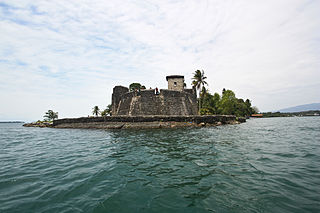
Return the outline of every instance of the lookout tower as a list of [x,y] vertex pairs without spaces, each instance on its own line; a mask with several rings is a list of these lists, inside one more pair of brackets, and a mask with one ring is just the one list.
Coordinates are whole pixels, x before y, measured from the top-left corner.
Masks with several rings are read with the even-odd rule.
[[166,80],[168,81],[168,90],[181,91],[185,90],[184,89],[184,76],[178,75],[169,75],[171,76],[166,76]]

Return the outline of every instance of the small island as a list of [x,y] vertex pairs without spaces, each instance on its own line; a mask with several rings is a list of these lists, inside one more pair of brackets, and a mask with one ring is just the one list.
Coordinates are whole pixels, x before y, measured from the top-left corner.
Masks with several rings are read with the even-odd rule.
[[[245,118],[256,111],[252,108],[250,100],[237,99],[233,91],[223,89],[221,98],[217,93],[211,95],[204,85],[207,85],[203,71],[197,70],[194,74],[192,88],[188,89],[184,81],[184,76],[180,75],[175,75],[165,76],[169,87],[166,89],[147,89],[139,83],[132,83],[129,88],[122,86],[114,86],[112,96],[112,103],[107,109],[100,113],[98,106],[93,107],[93,113],[95,117],[70,118],[58,119],[58,113],[50,110],[45,114],[46,120],[23,125],[29,127],[77,128],[117,129],[140,128],[163,128],[186,127],[193,127],[216,126],[226,124],[238,124],[246,121]],[[197,89],[199,93],[197,98]]]

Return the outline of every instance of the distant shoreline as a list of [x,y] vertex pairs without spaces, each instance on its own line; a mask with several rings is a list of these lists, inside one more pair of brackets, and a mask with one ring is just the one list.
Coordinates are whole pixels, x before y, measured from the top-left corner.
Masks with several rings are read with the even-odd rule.
[[263,118],[276,117],[298,117],[315,116],[320,116],[320,110],[310,110],[310,111],[292,112],[263,112],[261,113]]
[[0,123],[26,123],[23,121],[0,121]]

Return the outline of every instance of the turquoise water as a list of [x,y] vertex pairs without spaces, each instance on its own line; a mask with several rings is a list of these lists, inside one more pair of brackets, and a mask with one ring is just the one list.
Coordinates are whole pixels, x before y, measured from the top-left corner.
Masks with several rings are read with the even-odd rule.
[[92,130],[33,128],[26,128],[18,124],[0,124],[0,212],[163,212],[300,212],[320,212],[320,117],[307,117],[303,118],[286,118],[252,119],[243,124],[204,128],[139,130]]

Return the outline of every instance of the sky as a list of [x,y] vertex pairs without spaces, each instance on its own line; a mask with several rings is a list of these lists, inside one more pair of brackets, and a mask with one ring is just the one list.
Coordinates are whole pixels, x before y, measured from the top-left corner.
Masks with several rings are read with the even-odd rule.
[[18,120],[31,121],[42,119],[45,112],[50,109],[59,112],[59,118],[87,116],[92,114],[92,108],[96,105],[103,109],[111,102],[112,88],[117,85],[127,86],[131,83],[138,82],[148,87],[167,88],[166,75],[184,75],[187,87],[191,88],[191,80],[194,70],[204,70],[210,93],[221,92],[223,88],[233,90],[238,98],[249,99],[261,111],[272,111],[297,105],[320,102],[320,1],[288,0],[270,0],[266,1],[246,0],[205,0],[171,0],[137,1],[63,0],[50,1],[34,0],[0,0],[0,120]]

